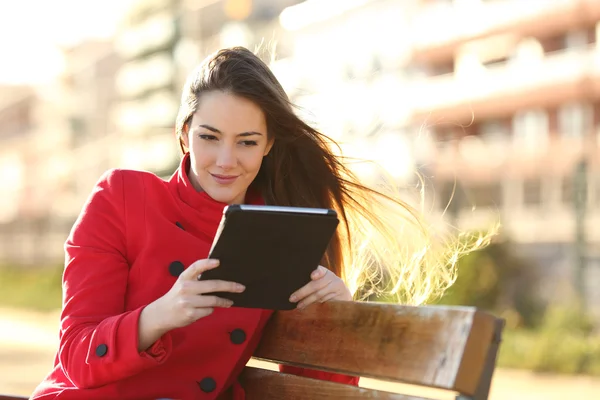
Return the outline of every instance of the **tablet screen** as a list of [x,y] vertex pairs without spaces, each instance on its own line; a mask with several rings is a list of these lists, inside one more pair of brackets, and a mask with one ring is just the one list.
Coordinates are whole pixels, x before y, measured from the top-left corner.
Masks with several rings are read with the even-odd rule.
[[242,283],[247,289],[241,294],[227,293],[218,293],[220,297],[228,298],[234,301],[234,307],[242,307],[276,309],[292,309],[296,305],[289,302],[289,296],[310,281],[310,274],[321,262],[331,239],[339,223],[335,210],[313,208],[233,205],[226,208],[209,256],[220,260],[220,266],[201,275],[201,280],[218,279]]

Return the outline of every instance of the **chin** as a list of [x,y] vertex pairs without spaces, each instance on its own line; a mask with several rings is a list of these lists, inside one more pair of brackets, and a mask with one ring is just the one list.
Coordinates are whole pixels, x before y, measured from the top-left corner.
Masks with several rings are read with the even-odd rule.
[[229,191],[220,190],[216,189],[218,190],[208,190],[207,193],[214,200],[222,203],[231,204],[235,201],[234,200],[240,196],[240,193],[233,193]]

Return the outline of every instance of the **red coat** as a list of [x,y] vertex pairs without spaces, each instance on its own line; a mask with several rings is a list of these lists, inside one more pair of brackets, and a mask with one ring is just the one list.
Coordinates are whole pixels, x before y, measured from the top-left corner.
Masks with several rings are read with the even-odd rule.
[[[225,206],[193,188],[182,166],[167,182],[148,172],[112,169],[101,178],[83,209],[66,243],[66,261],[63,282],[63,311],[61,316],[60,343],[53,370],[32,395],[32,399],[228,399],[244,399],[244,393],[236,378],[251,356],[260,339],[261,333],[272,312],[268,310],[233,308],[220,309],[188,326],[170,331],[153,344],[146,352],[137,352],[138,320],[143,307],[166,293],[174,283],[178,274],[196,260],[206,258]],[[357,378],[294,368],[280,367],[285,372],[353,384],[359,383]],[[248,203],[260,203],[260,199],[248,197]],[[189,159],[187,155],[182,162],[186,167]]]

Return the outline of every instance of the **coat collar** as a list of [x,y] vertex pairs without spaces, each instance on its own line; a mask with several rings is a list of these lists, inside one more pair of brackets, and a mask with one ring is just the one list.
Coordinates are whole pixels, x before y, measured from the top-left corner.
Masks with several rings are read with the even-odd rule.
[[[191,207],[200,211],[204,211],[213,212],[221,215],[224,209],[227,204],[213,199],[204,191],[198,192],[193,186],[188,176],[188,172],[190,167],[190,156],[188,151],[183,157],[178,168],[169,180],[169,186],[182,201]],[[264,204],[262,196],[249,188],[244,202],[248,204]]]

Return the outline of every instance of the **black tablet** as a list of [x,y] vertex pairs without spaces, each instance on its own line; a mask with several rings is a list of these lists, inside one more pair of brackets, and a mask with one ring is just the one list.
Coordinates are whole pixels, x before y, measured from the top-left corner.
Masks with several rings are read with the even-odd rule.
[[201,275],[200,280],[210,280],[217,279],[236,282],[245,285],[246,289],[243,293],[215,293],[215,295],[232,300],[235,307],[258,308],[278,310],[287,310],[295,308],[297,304],[289,302],[290,295],[311,281],[310,275],[318,266],[339,223],[337,213],[330,209],[249,205],[232,205],[225,208],[222,219],[208,257],[220,260],[220,266]]

